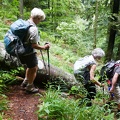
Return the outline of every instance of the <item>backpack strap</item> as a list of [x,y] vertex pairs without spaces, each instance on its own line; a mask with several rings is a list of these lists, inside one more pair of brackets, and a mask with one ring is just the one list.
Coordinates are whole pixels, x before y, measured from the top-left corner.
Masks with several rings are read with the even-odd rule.
[[[29,20],[26,21],[29,23],[29,28],[28,28],[26,36],[24,37],[23,44],[28,44],[27,41],[28,37],[27,39],[28,35],[28,34],[30,27],[34,26],[35,25],[31,24]],[[30,44],[30,39],[29,42]]]
[[28,34],[30,27],[34,26],[28,21],[27,21],[30,25],[29,26],[26,34],[25,37],[24,37],[22,42],[24,43],[22,44],[25,44]]

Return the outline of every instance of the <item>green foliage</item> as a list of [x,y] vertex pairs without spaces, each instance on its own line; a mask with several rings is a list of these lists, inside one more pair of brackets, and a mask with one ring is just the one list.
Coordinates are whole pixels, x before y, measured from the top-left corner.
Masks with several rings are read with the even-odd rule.
[[0,114],[2,111],[7,109],[7,105],[8,101],[6,100],[7,98],[5,95],[1,94],[0,95]]
[[[57,1],[55,0],[49,1],[40,0],[42,1],[36,0],[32,1],[28,0],[24,1],[25,5],[24,14],[24,18],[27,19],[29,18],[31,8],[36,7],[41,7],[45,11],[46,15],[46,20],[40,24],[40,29],[46,31],[41,33],[42,43],[47,42],[51,42],[50,57],[50,63],[68,72],[73,73],[73,65],[76,60],[79,56],[83,56],[87,54],[92,50],[94,35],[94,25],[95,9],[95,5],[96,0],[61,0]],[[82,100],[66,99],[60,96],[60,91],[54,91],[49,89],[43,97],[43,104],[39,106],[38,114],[40,120],[45,119],[53,120],[51,119],[60,120],[104,120],[102,119],[109,120],[113,120],[113,114],[110,113],[110,110],[105,110],[105,106],[101,107],[98,104],[91,107],[86,107],[86,100]],[[19,0],[3,0],[0,3],[0,40],[2,40],[11,23],[17,19],[19,15]],[[97,29],[97,47],[101,47],[105,49],[107,44],[106,43],[106,38],[108,21],[108,17],[110,12],[109,9],[110,1],[102,0],[98,0],[99,5],[98,10],[98,22],[96,27]],[[7,85],[12,84],[16,82],[15,75],[19,73],[21,69],[15,69],[17,70],[4,71],[0,71],[0,96],[4,91]],[[70,94],[77,94],[80,96],[87,93],[80,87],[73,86],[71,89]],[[6,102],[3,98],[7,99],[3,96],[2,99],[0,97],[0,107],[3,111],[6,107]],[[97,100],[101,98],[101,90],[96,97]],[[117,41],[116,46],[119,42],[119,35],[118,33]],[[48,55],[44,54],[45,60],[47,60],[47,56]],[[81,101],[82,105],[80,107],[79,104]],[[0,115],[0,119],[2,119],[2,115]],[[119,23],[118,26],[119,29]]]
[[73,44],[75,42],[76,44],[77,40],[84,38],[83,37],[83,35],[87,32],[84,30],[86,30],[88,23],[88,22],[84,20],[79,17],[77,17],[75,21],[74,19],[71,23],[61,22],[59,26],[57,27],[58,33],[60,33],[62,37],[64,42],[66,43]]
[[[8,109],[8,101],[6,95],[5,95],[1,93],[0,94],[0,120],[5,120],[3,119],[4,115],[4,111]],[[1,89],[1,85],[0,87]],[[10,120],[9,118],[8,120]],[[1,90],[0,89],[0,91],[1,91]]]
[[[49,49],[50,55],[49,54],[50,58],[50,64],[54,64],[53,65],[58,67],[65,71],[72,73],[73,73],[73,64],[78,57],[72,50],[71,52],[71,48],[70,48],[68,44],[68,46],[60,42],[62,41],[59,41],[59,44],[54,43],[55,40],[53,36],[49,36],[49,41],[52,41],[50,42],[51,46],[50,51]],[[48,42],[48,36],[45,32],[41,32],[41,38],[42,38],[40,42],[42,43],[40,44],[45,44],[43,43]],[[44,57],[47,62],[47,56],[46,52],[47,51],[43,52]],[[42,59],[42,58],[40,55],[41,59]]]
[[10,118],[5,119],[4,116],[4,112],[3,112],[1,113],[0,114],[0,120],[13,120]]
[[[86,105],[87,101],[83,99],[84,100],[75,100],[71,98],[63,98],[60,93],[59,90],[56,91],[49,89],[48,90],[42,98],[39,98],[43,100],[43,103],[37,107],[39,107],[39,110],[37,111],[39,119],[40,120],[48,120],[46,119],[53,120],[85,120],[104,120],[102,119],[109,120],[113,120],[113,116],[114,116],[109,109],[107,110],[106,111],[105,106],[101,107],[98,105],[94,105],[90,107],[86,107]],[[82,106],[79,104],[82,103]]]
[[4,115],[0,114],[0,120],[3,120],[3,116]]
[[69,92],[69,94],[75,95],[75,97],[79,98],[77,97],[81,98],[84,98],[87,94],[87,92],[83,85],[81,83],[77,86],[72,86]]
[[[16,81],[16,77],[15,77],[19,72],[23,70],[23,68],[19,67],[16,69],[12,69],[9,71],[5,71],[1,70],[0,73],[0,113],[5,110],[7,109],[7,107],[8,101],[6,96],[4,95],[5,91],[9,90],[8,89],[8,85],[14,84],[18,81]],[[1,113],[0,116],[0,120],[2,120],[3,115]]]
[[4,19],[15,20],[13,19],[17,18],[17,16],[19,12],[18,5],[19,5],[19,1],[17,0],[12,0],[12,2],[11,2],[7,0],[2,0],[2,2],[0,6],[1,10],[0,11],[0,15],[1,17],[0,18]]
[[0,32],[1,30],[0,35],[0,40],[2,40],[2,42],[5,35],[8,30],[10,25],[13,21],[17,19],[17,17],[19,14],[19,8],[18,10],[19,1],[17,0],[11,0],[13,1],[6,0],[2,0],[0,7]]
[[[11,84],[13,82],[14,84],[15,80],[15,76],[13,76],[13,73],[8,71],[3,72],[3,70],[0,74],[0,78],[3,84],[3,88],[5,84]],[[1,87],[2,87],[2,86],[1,85]]]
[[5,71],[1,70],[0,73],[0,93],[1,93],[5,92],[3,91],[6,90],[6,85],[16,84],[15,83],[17,82],[16,77],[16,75],[20,73],[22,70],[23,72],[23,68],[21,67],[19,67],[15,69],[11,69],[10,71]]
[[[29,18],[31,8],[36,7],[40,7],[44,10],[46,15],[46,19],[45,21],[40,23],[41,30],[47,31],[48,33],[53,35],[55,40],[57,39],[55,38],[62,38],[58,40],[60,41],[70,45],[78,55],[84,55],[93,48],[94,41],[94,21],[96,6],[96,0],[70,0],[63,1],[65,0],[54,1],[56,0],[48,1],[42,1],[44,0],[39,1],[37,0],[33,1],[27,0],[29,1],[24,1],[25,8],[24,11],[24,18],[27,19]],[[97,27],[96,25],[97,31],[97,47],[101,47],[105,49],[106,47],[106,40],[107,30],[108,20],[108,16],[110,16],[110,1],[102,0],[103,1],[97,0],[99,6],[98,9],[98,14]],[[19,4],[19,0],[12,0],[11,2],[8,0],[3,0],[1,3],[1,16],[5,21],[12,20],[12,21],[16,19],[19,14],[19,10],[18,8]],[[4,35],[2,31],[1,35],[3,39],[3,35]],[[62,27],[61,31],[57,29]],[[9,7],[12,10],[8,11]]]
[[[64,1],[64,4],[61,3],[62,0],[60,1],[55,3],[52,9],[53,11],[52,18],[57,17],[58,17],[57,12],[61,13],[62,22],[59,16],[59,21],[58,21],[55,19],[57,23],[56,29],[54,31],[53,35],[57,38],[62,38],[58,40],[61,41],[62,41],[66,44],[69,44],[69,46],[73,46],[74,51],[79,55],[84,55],[93,48],[94,41],[94,19],[95,15],[96,1],[85,1],[87,0],[81,1]],[[97,31],[97,47],[106,48],[106,37],[107,33],[108,17],[110,12],[109,5],[110,3],[105,0],[101,1],[98,1],[99,6],[98,9],[98,14],[97,27],[96,25]],[[58,7],[57,11],[56,9],[59,4],[61,4],[62,8],[62,10]],[[66,10],[67,12],[67,16],[63,11]],[[64,17],[64,16],[65,15],[67,17]],[[67,20],[65,19],[66,18],[67,18]],[[54,22],[53,24],[55,24]]]
[[36,7],[40,6],[40,4],[39,0],[23,0],[24,2],[24,4],[27,8],[29,10],[34,9],[32,8]]
[[40,2],[42,7],[43,6],[45,7],[43,7],[47,17],[45,22],[43,23],[45,26],[44,30],[48,31],[50,34],[50,32],[54,34],[58,34],[56,32],[56,28],[58,25],[60,23],[64,21],[71,21],[74,17],[75,14],[80,14],[83,9],[82,5],[81,5],[82,3],[78,0],[68,0],[70,1],[66,0],[68,1],[62,0],[57,1],[55,0],[51,0],[53,1],[43,2],[44,1]]
[[0,41],[3,41],[3,39],[5,35],[5,33],[6,33],[8,29],[8,25],[2,23],[4,22],[0,19],[0,32],[1,30],[0,35]]
[[[69,46],[75,46],[72,48],[76,49],[73,51],[77,51],[75,52],[79,54],[83,54],[87,53],[88,48],[89,49],[92,49],[92,43],[93,43],[92,41],[93,39],[91,35],[90,34],[92,34],[89,30],[89,32],[88,34],[88,30],[87,32],[89,22],[79,17],[76,17],[75,20],[74,20],[69,23],[64,22],[60,23],[60,24],[57,28],[57,33],[60,34],[61,38],[60,40],[63,40],[65,44],[69,44]],[[84,51],[83,53],[81,52]]]

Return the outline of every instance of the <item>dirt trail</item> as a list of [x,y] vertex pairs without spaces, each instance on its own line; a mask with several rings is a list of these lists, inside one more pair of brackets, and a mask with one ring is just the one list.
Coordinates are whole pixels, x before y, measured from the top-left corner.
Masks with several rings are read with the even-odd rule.
[[[39,94],[29,94],[25,92],[25,91],[21,89],[20,85],[13,85],[15,86],[11,86],[9,92],[6,93],[7,96],[9,101],[8,105],[9,109],[6,111],[5,112],[5,119],[2,120],[38,120],[38,114],[37,116],[36,112],[38,109],[37,105],[42,103],[42,100],[40,98],[43,93],[44,95],[45,90],[43,89],[39,89]],[[114,119],[115,120],[119,120],[116,117],[116,115]],[[74,96],[69,96],[70,98]],[[10,118],[12,119],[9,119]]]
[[[6,94],[8,97],[9,102],[8,107],[9,105],[9,110],[5,111],[5,113],[6,119],[3,120],[8,120],[8,118],[11,118],[13,120],[38,120],[38,116],[37,116],[36,112],[38,109],[37,107],[40,102],[41,102],[40,99],[40,95],[38,94],[29,94],[25,92],[25,91],[20,88],[20,85],[15,85],[10,87],[10,91]],[[40,88],[40,93],[42,93],[45,91],[41,89]]]

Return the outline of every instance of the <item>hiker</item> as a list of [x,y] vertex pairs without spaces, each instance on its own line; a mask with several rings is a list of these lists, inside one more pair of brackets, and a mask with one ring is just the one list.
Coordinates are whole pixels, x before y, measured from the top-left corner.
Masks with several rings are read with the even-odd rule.
[[20,60],[22,64],[26,64],[27,67],[25,75],[25,78],[21,85],[21,87],[26,88],[24,89],[28,92],[34,93],[39,92],[39,89],[35,87],[33,83],[34,83],[34,80],[36,77],[37,72],[38,68],[38,63],[37,54],[35,49],[40,50],[46,50],[50,48],[50,44],[48,43],[43,46],[41,46],[38,44],[40,40],[40,39],[37,26],[35,26],[45,19],[45,15],[43,11],[42,10],[38,8],[34,8],[33,10],[32,8],[30,19],[28,20],[29,22],[32,26],[29,28],[28,33],[26,39],[25,46],[27,49],[27,51],[25,55],[21,57],[20,56]]
[[[110,91],[112,83],[112,80],[111,80],[113,76],[113,73],[112,73],[114,69],[116,61],[112,60],[110,61],[109,61],[105,64],[103,65],[100,71],[100,73],[99,80],[97,81],[101,82],[105,82],[106,80],[107,83],[108,91]],[[109,96],[109,98],[107,104],[110,104],[110,100],[111,102],[114,98],[114,94],[112,92]]]
[[105,84],[102,84],[96,80],[95,79],[95,72],[97,64],[97,60],[98,62],[104,55],[105,57],[105,55],[104,51],[100,48],[97,48],[93,50],[91,54],[77,60],[74,65],[74,75],[77,81],[81,82],[84,87],[87,91],[88,92],[86,97],[89,102],[88,101],[88,106],[91,106],[92,105],[91,100],[92,98],[93,100],[96,94],[96,86],[94,85],[97,85],[101,87],[105,86],[103,85]]
[[112,84],[110,90],[111,95],[113,92],[114,96],[114,100],[117,104],[117,108],[119,113],[120,111],[120,60],[118,60],[117,62],[116,60],[115,67],[113,69],[113,73],[112,71],[113,77],[111,78],[112,80]]

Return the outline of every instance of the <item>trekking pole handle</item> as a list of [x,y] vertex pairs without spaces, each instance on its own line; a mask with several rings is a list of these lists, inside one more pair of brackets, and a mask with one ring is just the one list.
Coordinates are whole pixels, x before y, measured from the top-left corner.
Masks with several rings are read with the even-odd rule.
[[[48,50],[50,46],[51,45],[47,42],[43,45],[46,46],[47,44],[47,48],[44,49],[47,50]],[[48,48],[48,46],[49,46],[49,47]]]
[[46,42],[45,45],[50,43],[48,42]]

